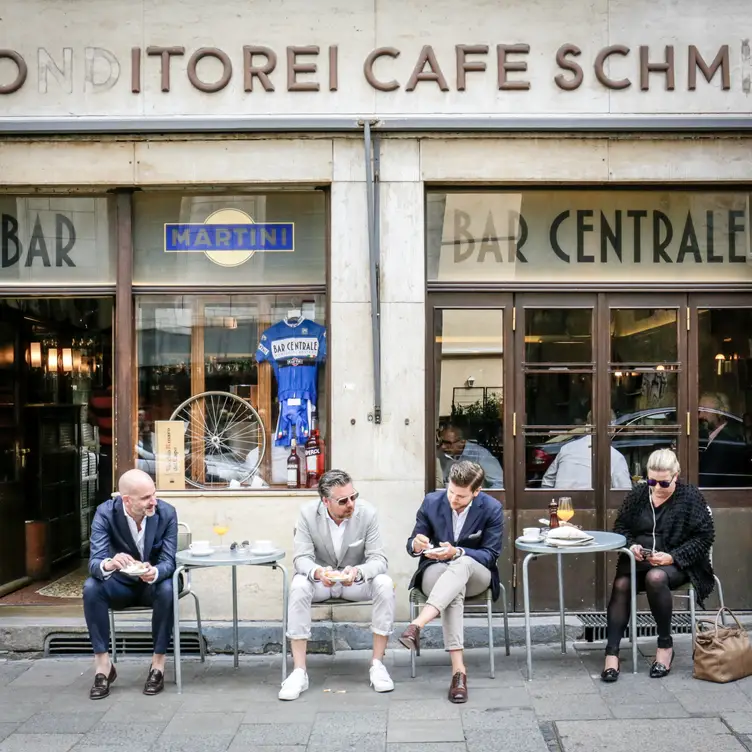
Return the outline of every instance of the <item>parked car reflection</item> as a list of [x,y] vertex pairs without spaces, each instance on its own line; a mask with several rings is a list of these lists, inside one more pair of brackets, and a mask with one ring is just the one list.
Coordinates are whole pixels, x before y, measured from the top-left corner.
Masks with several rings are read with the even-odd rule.
[[[713,430],[701,431],[699,442],[699,487],[752,487],[752,443],[748,442],[742,418],[724,411],[705,407],[700,414],[700,425],[706,425],[708,415],[717,416],[717,420],[711,421]],[[644,476],[645,464],[650,453],[661,446],[675,449],[680,426],[675,408],[655,408],[619,416],[613,423],[616,432],[611,446],[623,455],[631,472],[634,484],[640,482]],[[555,436],[540,443],[528,446],[526,462],[528,488],[539,488],[544,475],[564,445],[583,436],[586,430],[583,426]],[[638,432],[641,427],[646,428],[646,433]],[[671,427],[676,427],[676,432],[671,431]]]

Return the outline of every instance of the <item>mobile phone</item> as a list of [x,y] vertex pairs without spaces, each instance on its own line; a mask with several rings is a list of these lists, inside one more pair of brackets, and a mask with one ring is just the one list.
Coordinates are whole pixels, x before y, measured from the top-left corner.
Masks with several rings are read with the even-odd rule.
[[644,558],[648,558],[656,553],[658,553],[654,550],[643,547],[641,552]]
[[448,548],[444,547],[434,547],[432,548],[427,549],[422,553],[442,554],[446,552]]

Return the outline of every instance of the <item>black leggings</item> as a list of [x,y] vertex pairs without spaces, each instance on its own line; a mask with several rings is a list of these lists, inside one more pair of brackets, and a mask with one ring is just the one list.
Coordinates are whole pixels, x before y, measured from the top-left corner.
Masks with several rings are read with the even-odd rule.
[[[674,565],[667,565],[637,572],[637,592],[646,592],[651,611],[656,623],[658,635],[657,644],[658,648],[669,648],[673,646],[671,633],[672,599],[671,591],[686,583],[688,578],[685,572]],[[629,622],[631,605],[630,573],[624,574],[618,567],[607,612],[607,640],[606,655],[618,656],[620,643]]]

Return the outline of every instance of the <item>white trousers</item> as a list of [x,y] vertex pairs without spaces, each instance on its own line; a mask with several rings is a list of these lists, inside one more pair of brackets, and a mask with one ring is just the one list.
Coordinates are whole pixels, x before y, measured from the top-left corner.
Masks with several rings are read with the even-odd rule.
[[371,631],[376,634],[386,636],[392,633],[395,609],[395,593],[392,579],[386,574],[378,575],[372,580],[345,586],[338,583],[329,589],[320,582],[313,582],[303,575],[295,574],[291,583],[289,595],[287,638],[307,640],[311,638],[311,604],[321,602],[332,598],[350,601],[373,600]]

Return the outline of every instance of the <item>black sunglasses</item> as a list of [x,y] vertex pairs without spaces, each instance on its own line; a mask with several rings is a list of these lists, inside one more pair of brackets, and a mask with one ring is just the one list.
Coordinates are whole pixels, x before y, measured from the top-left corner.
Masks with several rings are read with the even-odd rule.
[[250,543],[247,539],[241,543],[233,542],[230,547],[230,550],[233,552],[240,550],[241,551],[246,551],[250,549]]
[[647,485],[650,487],[655,487],[659,485],[661,488],[666,489],[670,487],[674,480],[674,478],[668,481],[662,480],[658,480],[651,478],[647,478]]

